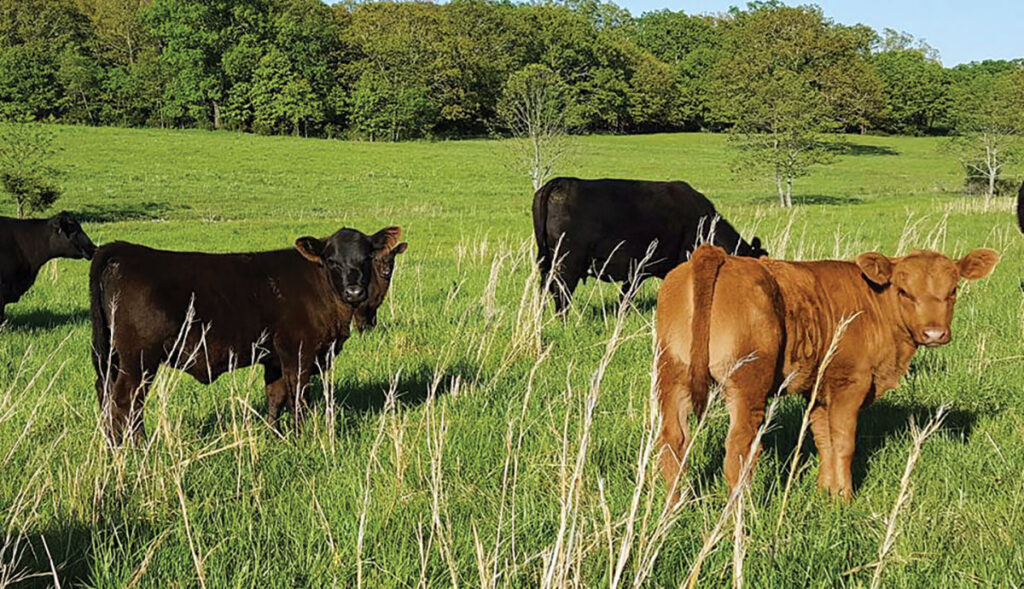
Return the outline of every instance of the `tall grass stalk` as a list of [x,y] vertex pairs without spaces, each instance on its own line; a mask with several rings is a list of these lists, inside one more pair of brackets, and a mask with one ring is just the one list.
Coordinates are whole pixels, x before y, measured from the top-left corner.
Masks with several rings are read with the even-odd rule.
[[898,534],[897,524],[899,515],[911,499],[912,491],[910,480],[911,475],[920,457],[924,442],[942,426],[947,413],[947,406],[943,405],[936,412],[924,428],[918,428],[912,417],[910,422],[911,446],[900,484],[899,492],[886,521],[885,534],[880,544],[872,578],[870,585],[870,589],[876,589],[881,586],[883,572],[886,560],[892,551]]

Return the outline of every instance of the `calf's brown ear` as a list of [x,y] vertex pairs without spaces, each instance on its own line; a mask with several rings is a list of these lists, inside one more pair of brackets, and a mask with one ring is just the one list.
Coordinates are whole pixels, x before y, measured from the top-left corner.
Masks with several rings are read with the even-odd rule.
[[371,236],[371,241],[376,249],[385,249],[389,251],[395,247],[399,240],[402,232],[401,227],[397,226],[391,226],[383,229]]
[[991,272],[999,261],[999,254],[994,250],[987,248],[976,248],[957,262],[957,267],[961,277],[972,280],[983,278]]
[[876,285],[883,286],[888,284],[892,278],[893,265],[891,260],[882,254],[875,252],[868,252],[858,256],[856,260],[857,265],[868,280]]
[[307,236],[298,238],[295,243],[296,250],[304,257],[314,263],[322,264],[322,256],[324,245],[322,241],[316,238]]

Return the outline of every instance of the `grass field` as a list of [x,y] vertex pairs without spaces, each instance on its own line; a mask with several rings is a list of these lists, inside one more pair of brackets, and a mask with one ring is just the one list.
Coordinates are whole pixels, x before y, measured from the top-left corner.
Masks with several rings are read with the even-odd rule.
[[1024,248],[1005,199],[988,206],[958,195],[959,168],[934,139],[858,137],[835,165],[817,171],[796,185],[801,204],[790,212],[776,209],[770,184],[731,177],[729,152],[723,137],[703,134],[584,138],[577,157],[559,172],[582,176],[687,180],[710,197],[746,237],[755,229],[776,258],[850,257],[873,248],[893,255],[924,246],[959,255],[976,246],[994,247],[1004,256],[993,276],[962,291],[950,346],[919,352],[903,384],[861,414],[852,504],[838,504],[816,491],[817,456],[807,440],[784,514],[783,493],[805,406],[800,398],[782,399],[744,503],[742,534],[722,516],[728,497],[721,466],[727,418],[721,400],[713,405],[692,457],[686,502],[667,515],[651,439],[658,416],[650,414],[652,321],[657,281],[647,282],[633,308],[617,319],[617,286],[585,284],[565,322],[536,294],[528,181],[503,167],[493,141],[373,144],[196,132],[60,127],[66,194],[58,206],[78,213],[96,243],[122,239],[164,248],[227,251],[286,248],[301,234],[326,234],[346,224],[368,231],[399,223],[408,241],[377,331],[348,341],[324,387],[316,386],[309,428],[279,441],[262,421],[266,406],[260,369],[238,370],[206,388],[174,371],[163,371],[146,405],[147,445],[111,452],[99,433],[89,342],[87,263],[63,260],[44,270],[32,291],[10,308],[0,339],[0,583],[99,587],[482,586],[681,586],[708,544],[699,575],[701,586],[729,586],[738,571],[749,587],[867,586],[871,581],[911,448],[910,418],[922,424],[944,403],[951,411],[940,431],[927,440],[909,483],[912,493],[894,523],[895,544],[882,558],[882,587],[1017,587],[1024,583],[1024,317]]

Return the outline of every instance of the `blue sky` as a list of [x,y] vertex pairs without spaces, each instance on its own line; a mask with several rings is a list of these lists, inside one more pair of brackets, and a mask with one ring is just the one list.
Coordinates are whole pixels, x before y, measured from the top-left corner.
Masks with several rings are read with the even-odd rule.
[[[884,27],[904,31],[924,40],[939,51],[942,62],[947,66],[987,59],[1008,59],[1024,57],[1024,0],[973,0],[969,1],[939,0],[819,0],[815,2],[785,1],[791,5],[809,3],[820,5],[827,16],[838,22],[846,24],[864,24],[881,31]],[[735,5],[745,6],[747,0],[615,0],[617,4],[626,8],[636,17],[646,11],[668,8],[675,11],[682,10],[689,14],[720,13]]]

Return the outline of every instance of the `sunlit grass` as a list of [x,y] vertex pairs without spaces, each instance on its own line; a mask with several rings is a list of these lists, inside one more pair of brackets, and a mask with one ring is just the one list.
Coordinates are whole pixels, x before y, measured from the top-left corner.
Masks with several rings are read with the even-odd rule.
[[[684,179],[710,196],[744,236],[755,229],[775,256],[848,257],[870,249],[892,254],[927,245],[957,256],[976,246],[995,247],[1004,258],[992,277],[962,290],[950,346],[920,352],[902,385],[861,414],[854,467],[855,499],[845,506],[816,492],[817,459],[807,442],[778,523],[804,406],[798,398],[783,398],[764,437],[765,451],[741,497],[742,534],[707,545],[735,528],[721,517],[729,499],[721,469],[727,415],[718,401],[693,448],[684,503],[669,509],[651,451],[658,418],[651,408],[651,333],[656,280],[643,285],[632,309],[619,313],[616,286],[585,284],[564,321],[534,289],[529,183],[502,166],[493,143],[478,141],[385,145],[178,131],[60,128],[66,196],[59,206],[92,218],[84,226],[98,244],[118,238],[173,249],[240,251],[288,247],[299,235],[328,233],[345,224],[368,231],[402,224],[410,249],[401,257],[379,330],[346,343],[326,391],[316,386],[307,430],[280,441],[263,423],[266,407],[259,368],[229,373],[208,388],[168,372],[147,400],[147,445],[110,452],[103,440],[89,354],[87,263],[63,260],[41,274],[33,290],[9,310],[0,341],[0,583],[29,577],[28,583],[115,587],[236,586],[656,586],[679,587],[704,552],[698,575],[703,586],[727,586],[738,569],[748,586],[868,585],[877,569],[883,586],[1011,586],[1024,578],[1024,359],[1023,249],[1005,200],[987,209],[956,195],[960,172],[934,139],[850,138],[861,148],[798,183],[796,191],[814,202],[786,212],[774,208],[770,184],[732,177],[724,138],[706,134],[584,138],[578,159],[561,172],[579,176]],[[942,404],[950,407],[943,425],[918,451],[908,426],[910,416],[923,424]],[[909,454],[920,451],[905,482]]]

